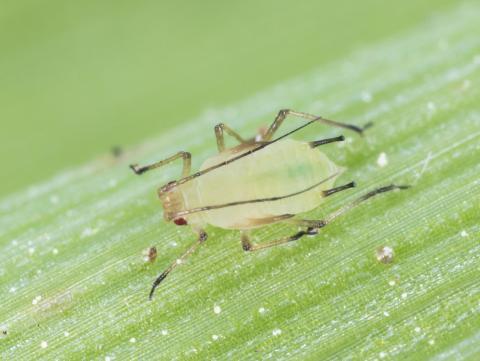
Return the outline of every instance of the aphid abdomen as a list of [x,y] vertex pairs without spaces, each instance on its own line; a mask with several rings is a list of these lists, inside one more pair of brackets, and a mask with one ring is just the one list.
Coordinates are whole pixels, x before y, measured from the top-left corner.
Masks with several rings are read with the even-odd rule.
[[[245,158],[196,179],[192,186],[198,196],[194,197],[199,204],[188,204],[189,208],[223,204],[227,203],[283,196],[306,189],[337,172],[339,168],[317,149],[310,148],[309,143],[290,140],[283,140]],[[191,216],[192,221],[196,223],[208,223],[219,227],[233,229],[247,229],[256,227],[255,220],[288,214],[296,214],[308,211],[318,207],[322,200],[322,190],[332,188],[336,178],[332,178],[317,188],[297,196],[277,201],[247,204],[203,212]],[[207,160],[201,169],[205,169],[228,159],[236,155],[228,154],[222,154]]]

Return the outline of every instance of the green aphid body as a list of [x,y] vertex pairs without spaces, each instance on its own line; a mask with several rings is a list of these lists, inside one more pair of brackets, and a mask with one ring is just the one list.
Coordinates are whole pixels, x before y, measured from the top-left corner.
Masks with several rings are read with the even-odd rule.
[[[313,147],[307,142],[284,139],[249,156],[197,178],[174,189],[181,201],[174,205],[179,209],[168,209],[168,202],[164,203],[166,214],[173,214],[190,209],[223,203],[232,203],[251,200],[273,198],[287,195],[304,190],[323,180],[329,179],[312,190],[281,200],[238,205],[231,207],[195,213],[184,217],[190,225],[202,227],[207,224],[228,229],[246,230],[262,226],[268,219],[275,220],[279,215],[304,213],[318,207],[324,198],[323,191],[332,188],[341,170],[318,149]],[[201,166],[202,171],[237,156],[239,152],[249,151],[248,147],[240,146],[210,158]]]

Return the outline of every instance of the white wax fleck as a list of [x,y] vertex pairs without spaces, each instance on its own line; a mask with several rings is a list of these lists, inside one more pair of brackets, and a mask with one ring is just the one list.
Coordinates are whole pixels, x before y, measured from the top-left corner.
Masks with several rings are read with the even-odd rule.
[[377,160],[377,165],[382,168],[388,165],[388,158],[385,152],[381,152],[378,157]]
[[371,93],[367,91],[363,91],[365,92],[362,92],[361,97],[362,101],[367,102],[365,103],[369,103],[371,102],[373,98]]

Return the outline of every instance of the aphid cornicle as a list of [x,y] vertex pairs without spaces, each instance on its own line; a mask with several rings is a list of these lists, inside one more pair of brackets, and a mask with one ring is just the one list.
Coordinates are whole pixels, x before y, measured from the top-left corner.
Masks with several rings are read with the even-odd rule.
[[[354,187],[354,181],[334,188],[335,179],[342,173],[343,168],[339,167],[317,148],[322,145],[345,140],[343,136],[310,142],[295,141],[286,137],[314,123],[319,123],[347,129],[362,134],[368,125],[362,128],[357,126],[334,121],[310,114],[288,110],[281,110],[270,127],[262,135],[246,140],[233,130],[224,124],[216,125],[215,130],[219,154],[205,161],[199,172],[191,174],[191,154],[187,152],[180,152],[170,158],[142,167],[131,165],[131,169],[138,174],[166,165],[178,159],[183,159],[183,176],[178,180],[170,182],[157,191],[163,206],[165,220],[180,226],[190,225],[198,234],[198,239],[180,258],[175,261],[155,280],[150,293],[150,300],[158,285],[166,278],[169,273],[208,238],[204,228],[208,224],[222,228],[242,231],[241,243],[244,251],[254,251],[297,240],[306,235],[314,235],[337,217],[364,201],[380,193],[409,187],[393,185],[378,188],[362,196],[328,216],[322,220],[308,220],[295,218],[296,215],[315,209],[320,205],[324,198],[340,191]],[[261,244],[255,245],[250,242],[248,235],[249,230],[278,222],[286,222],[298,225],[304,229],[291,236]],[[274,139],[275,133],[289,115],[302,118],[309,121],[289,133]],[[224,133],[236,139],[240,145],[229,149],[225,147]]]

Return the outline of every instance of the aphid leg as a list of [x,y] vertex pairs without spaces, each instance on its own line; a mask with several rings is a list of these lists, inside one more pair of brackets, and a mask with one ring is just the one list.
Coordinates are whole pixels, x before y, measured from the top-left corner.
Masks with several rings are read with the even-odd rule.
[[287,116],[293,116],[302,118],[311,121],[315,121],[324,124],[332,126],[339,127],[351,130],[356,132],[360,134],[365,130],[373,124],[369,123],[363,127],[359,127],[355,125],[348,124],[335,121],[323,118],[319,116],[314,115],[302,112],[298,112],[293,110],[287,109],[283,109],[279,111],[279,112],[274,121],[266,133],[263,140],[266,141],[270,141],[273,137],[275,133],[283,123]]
[[[304,236],[316,235],[320,229],[324,227],[340,216],[367,200],[379,194],[399,189],[401,190],[410,188],[410,186],[404,185],[397,186],[392,184],[388,186],[378,188],[358,198],[351,203],[334,212],[322,220],[302,220],[294,219],[286,221],[286,222],[295,224],[307,228],[303,231],[300,231],[292,236],[283,238],[275,241],[257,245],[253,245],[247,240],[242,239],[242,245],[244,250],[249,251],[254,251],[279,245],[298,240]],[[338,188],[346,189],[344,186]]]
[[185,152],[181,151],[173,156],[168,158],[149,165],[140,167],[136,164],[130,165],[130,168],[138,175],[142,174],[153,169],[161,167],[166,165],[178,159],[183,158],[183,169],[182,176],[184,177],[188,176],[191,172],[191,155],[189,152]]
[[153,284],[149,295],[149,299],[151,300],[156,289],[160,284],[169,274],[176,266],[180,264],[190,255],[203,243],[207,240],[208,236],[206,232],[200,229],[198,238],[196,242],[185,252],[184,252],[182,256],[174,261],[164,272],[157,277]]
[[214,127],[216,137],[218,150],[221,153],[225,151],[226,150],[225,141],[225,136],[224,138],[225,133],[236,139],[240,144],[245,144],[251,142],[244,139],[235,131],[226,125],[222,123],[219,124]]
[[345,213],[354,208],[365,201],[379,194],[391,191],[397,190],[403,190],[411,187],[408,185],[396,185],[392,184],[392,185],[381,187],[367,193],[341,208],[327,216],[324,220],[324,225],[331,223],[335,219]]

